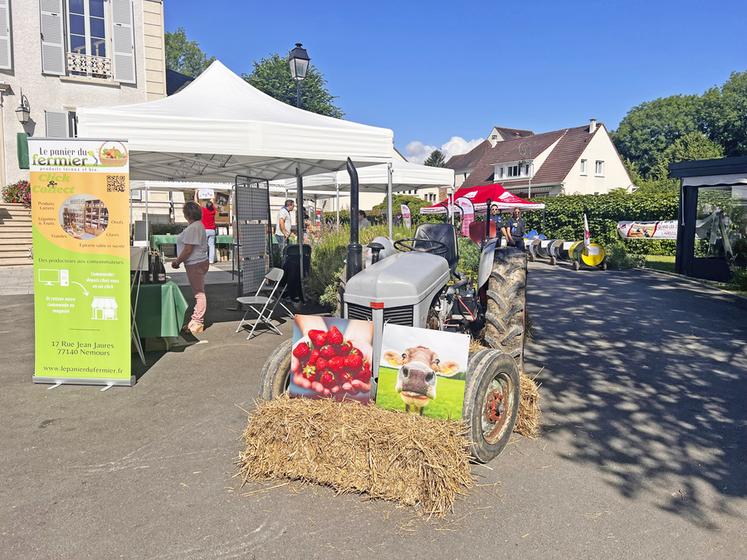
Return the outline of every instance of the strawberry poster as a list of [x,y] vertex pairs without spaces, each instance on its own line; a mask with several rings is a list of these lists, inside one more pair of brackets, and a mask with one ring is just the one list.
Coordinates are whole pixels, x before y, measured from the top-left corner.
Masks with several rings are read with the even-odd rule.
[[339,400],[350,399],[368,403],[371,399],[371,371],[373,332],[372,322],[308,315],[296,315],[294,319],[290,382],[288,391],[291,397],[318,398],[330,397]]

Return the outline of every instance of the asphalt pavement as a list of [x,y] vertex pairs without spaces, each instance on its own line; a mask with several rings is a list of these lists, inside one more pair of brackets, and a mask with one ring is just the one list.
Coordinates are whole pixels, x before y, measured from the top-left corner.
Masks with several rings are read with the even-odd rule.
[[[529,276],[529,306],[535,337],[527,349],[527,371],[541,383],[544,429],[539,440],[516,437],[500,457],[487,466],[474,467],[478,485],[446,519],[421,519],[408,509],[354,495],[336,496],[330,489],[279,482],[241,486],[234,476],[242,429],[257,394],[260,365],[283,338],[266,333],[251,341],[233,332],[240,314],[226,310],[232,297],[214,285],[208,293],[210,326],[193,345],[171,353],[148,353],[148,368],[137,367],[139,381],[133,388],[47,387],[33,384],[33,304],[31,295],[0,296],[3,321],[0,327],[0,462],[0,559],[126,559],[173,560],[247,558],[510,558],[741,559],[747,557],[747,405],[747,306],[744,299],[649,271],[578,271],[533,264]],[[290,323],[281,326],[288,337]]]

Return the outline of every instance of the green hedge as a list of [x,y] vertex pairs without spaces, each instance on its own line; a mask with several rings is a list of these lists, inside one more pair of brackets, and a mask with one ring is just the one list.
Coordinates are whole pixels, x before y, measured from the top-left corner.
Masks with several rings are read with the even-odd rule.
[[[606,246],[611,246],[620,241],[616,228],[617,222],[625,220],[672,220],[677,218],[679,199],[678,191],[636,194],[614,193],[599,195],[573,195],[542,199],[546,206],[545,211],[528,212],[525,216],[528,230],[534,228],[548,237],[569,240],[583,240],[583,214],[588,217],[592,240]],[[675,241],[659,241],[629,240],[624,242],[628,252],[641,255],[650,254],[675,255]]]
[[[319,299],[331,285],[336,285],[336,275],[343,265],[347,255],[347,246],[349,242],[349,226],[341,226],[339,231],[332,231],[326,232],[320,241],[312,246],[311,269],[308,287],[311,294]],[[378,236],[388,237],[388,226],[374,226],[360,230],[359,241],[364,247]],[[393,230],[395,240],[414,235],[413,230],[398,227]]]

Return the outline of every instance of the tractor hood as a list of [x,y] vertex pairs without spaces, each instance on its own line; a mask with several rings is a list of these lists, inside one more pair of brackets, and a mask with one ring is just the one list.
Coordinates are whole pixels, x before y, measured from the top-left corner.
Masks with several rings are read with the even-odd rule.
[[413,251],[397,253],[382,260],[358,273],[347,281],[344,298],[345,302],[368,307],[372,301],[382,302],[386,308],[416,304],[441,289],[449,281],[450,275],[448,263],[442,256]]

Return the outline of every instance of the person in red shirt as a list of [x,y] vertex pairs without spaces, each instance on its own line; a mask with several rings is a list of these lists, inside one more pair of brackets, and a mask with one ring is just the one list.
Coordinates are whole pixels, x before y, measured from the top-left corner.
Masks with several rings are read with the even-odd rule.
[[[209,263],[216,263],[215,251],[216,231],[215,217],[217,212],[215,204],[215,197],[213,193],[213,198],[207,201],[203,207],[202,205],[202,222],[207,236],[208,248],[208,259]],[[195,202],[200,203],[198,199],[198,191],[195,189]]]

